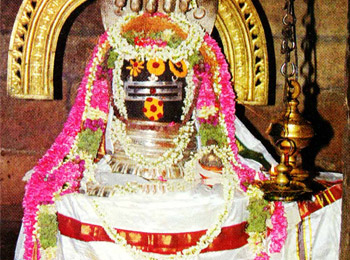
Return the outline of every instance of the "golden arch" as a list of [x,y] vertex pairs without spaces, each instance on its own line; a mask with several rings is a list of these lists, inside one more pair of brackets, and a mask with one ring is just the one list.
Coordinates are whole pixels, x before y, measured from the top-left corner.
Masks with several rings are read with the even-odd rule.
[[[59,34],[66,20],[75,9],[88,0],[24,0],[17,15],[11,37],[8,58],[8,94],[17,98],[32,99],[53,99],[54,87],[53,77],[55,53]],[[268,57],[264,30],[258,14],[251,0],[220,0],[217,20],[215,25],[219,32],[230,67],[239,103],[261,105],[267,104],[268,86]]]

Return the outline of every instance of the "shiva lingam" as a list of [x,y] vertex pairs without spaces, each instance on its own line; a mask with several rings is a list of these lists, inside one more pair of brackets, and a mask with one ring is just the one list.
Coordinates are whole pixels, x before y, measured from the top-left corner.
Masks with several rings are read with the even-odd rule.
[[275,169],[270,171],[271,180],[263,182],[261,188],[265,193],[265,198],[269,200],[280,200],[287,201],[298,200],[306,197],[311,191],[305,183],[309,176],[309,172],[303,169],[302,170],[301,162],[300,151],[308,145],[314,133],[310,123],[302,117],[298,109],[299,102],[297,99],[300,94],[301,87],[297,81],[293,80],[288,80],[288,92],[290,95],[286,110],[281,119],[275,121],[270,124],[268,131],[269,134],[276,145],[281,156],[280,163]]

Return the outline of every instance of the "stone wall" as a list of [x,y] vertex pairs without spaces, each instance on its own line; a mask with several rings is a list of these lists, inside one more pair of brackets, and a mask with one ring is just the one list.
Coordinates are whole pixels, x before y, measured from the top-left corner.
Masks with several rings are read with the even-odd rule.
[[[1,205],[17,205],[21,203],[24,192],[24,184],[21,180],[25,173],[32,168],[53,142],[55,138],[60,132],[74,100],[76,90],[83,75],[85,66],[97,41],[97,36],[103,32],[101,19],[96,1],[89,1],[77,10],[67,22],[59,42],[56,57],[62,67],[62,79],[55,83],[60,91],[62,98],[52,101],[18,100],[7,96],[6,91],[7,52],[12,28],[18,10],[21,4],[21,0],[2,0],[1,5],[1,46],[0,53],[1,65],[0,76],[1,86],[0,90],[1,106],[1,155],[0,159]],[[321,1],[296,1],[296,9],[298,21],[298,32],[299,62],[301,66],[308,59],[318,74],[312,76],[305,65],[299,82],[307,89],[311,89],[311,94],[300,100],[300,110],[303,111],[303,103],[306,99],[307,118],[315,125],[317,136],[314,144],[315,148],[308,150],[310,163],[324,170],[337,171],[342,171],[342,154],[343,130],[345,126],[345,92],[344,75],[347,11],[347,0]],[[270,72],[277,77],[271,83],[275,93],[272,102],[269,106],[239,106],[238,111],[240,117],[263,142],[268,145],[268,138],[265,132],[271,119],[283,110],[282,89],[283,77],[275,71]],[[257,4],[267,17],[266,31],[271,33],[267,40],[269,44],[275,52],[275,60],[270,60],[278,70],[284,59],[279,53],[281,38],[281,23],[284,1],[276,0],[260,0]],[[307,33],[314,39],[315,47],[315,56],[306,57],[300,45]],[[315,24],[308,31],[302,23],[303,19],[308,10],[314,11]],[[2,218],[19,218],[22,214],[19,206],[9,213],[5,210],[9,207],[3,207]],[[303,20],[311,21],[312,14]],[[304,77],[308,78],[309,82],[305,85]]]

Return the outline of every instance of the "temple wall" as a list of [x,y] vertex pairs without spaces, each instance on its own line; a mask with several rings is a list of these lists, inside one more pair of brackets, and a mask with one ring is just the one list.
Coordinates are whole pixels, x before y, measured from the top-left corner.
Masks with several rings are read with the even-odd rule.
[[[20,100],[8,97],[6,93],[7,51],[13,24],[22,0],[2,0],[1,5],[1,23],[0,76],[1,86],[0,90],[1,106],[1,155],[0,159],[1,205],[7,207],[2,207],[2,220],[20,219],[22,213],[20,205],[24,192],[24,184],[21,180],[26,171],[31,169],[54,141],[55,137],[59,134],[74,100],[76,90],[83,75],[85,66],[91,54],[93,46],[97,43],[97,36],[103,32],[101,19],[96,1],[90,1],[78,10],[67,23],[64,29],[69,32],[67,37],[62,36],[58,47],[57,58],[63,61],[62,82],[57,82],[63,98],[51,101]],[[315,27],[317,35],[315,60],[311,61],[317,68],[317,75],[312,75],[315,93],[319,91],[319,95],[311,97],[307,101],[310,119],[316,127],[317,136],[315,149],[309,150],[310,154],[316,154],[315,165],[323,170],[336,171],[342,171],[342,154],[343,132],[345,125],[345,57],[347,10],[347,0],[335,0],[333,1],[316,1],[313,6],[309,3],[309,8],[314,7]],[[268,138],[265,132],[271,119],[282,111],[282,91],[283,77],[278,73],[271,71],[276,76],[276,82],[271,81],[276,94],[270,106],[240,106],[238,112],[241,118],[264,143],[268,144]],[[282,8],[285,1],[273,0],[260,0],[261,5],[267,17],[273,38],[268,38],[269,45],[274,47],[276,59],[275,63],[277,72],[284,59],[280,53]],[[302,17],[306,14],[307,8],[306,2],[314,2],[314,1],[296,1],[296,10],[298,17],[299,64],[303,64],[305,57],[300,45],[307,32],[302,24]],[[303,87],[305,81],[302,74],[299,81]],[[303,98],[300,99],[300,110],[303,111]],[[304,76],[309,72],[303,71]]]

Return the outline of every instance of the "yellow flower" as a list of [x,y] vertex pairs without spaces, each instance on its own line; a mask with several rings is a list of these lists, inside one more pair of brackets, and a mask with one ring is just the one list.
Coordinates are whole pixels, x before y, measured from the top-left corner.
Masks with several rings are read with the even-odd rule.
[[183,61],[178,62],[174,64],[174,63],[169,60],[169,67],[172,73],[176,76],[180,78],[186,77],[187,73],[187,67],[185,62]]
[[163,74],[165,70],[165,64],[163,60],[156,58],[157,59],[152,59],[148,60],[147,65],[147,70],[152,74],[159,76]]
[[131,60],[129,61],[131,65],[126,67],[126,69],[130,70],[130,75],[134,77],[139,76],[137,75],[142,72],[140,71],[145,67],[143,66],[144,62],[142,61],[135,60]]

